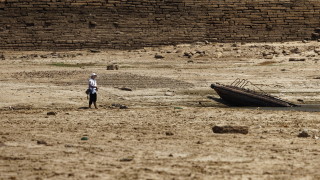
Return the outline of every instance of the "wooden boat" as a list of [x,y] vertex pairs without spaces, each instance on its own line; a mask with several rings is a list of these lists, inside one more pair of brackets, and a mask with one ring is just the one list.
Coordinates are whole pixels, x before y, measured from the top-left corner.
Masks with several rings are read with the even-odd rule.
[[[245,86],[229,85],[224,85],[217,83],[215,84],[211,84],[211,88],[213,88],[224,101],[233,106],[245,106],[266,107],[294,107],[299,105],[297,105],[292,103],[281,99],[270,95],[266,93],[262,93],[255,91],[243,88]],[[249,82],[245,80],[246,84]]]

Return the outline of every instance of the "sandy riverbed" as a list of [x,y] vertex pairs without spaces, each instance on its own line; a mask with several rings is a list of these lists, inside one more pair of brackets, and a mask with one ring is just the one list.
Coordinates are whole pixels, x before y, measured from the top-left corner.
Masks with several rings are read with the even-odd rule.
[[[266,110],[258,108],[230,108],[214,100],[220,98],[210,87],[211,83],[217,82],[231,84],[236,78],[247,79],[265,91],[289,101],[300,104],[320,104],[320,56],[320,48],[317,42],[291,42],[289,43],[251,44],[205,44],[201,43],[126,51],[107,50],[96,53],[88,51],[39,52],[3,51],[4,60],[0,60],[0,179],[232,179],[319,179],[320,153],[319,144],[320,112],[287,111],[283,110]],[[87,109],[86,84],[91,72],[97,72],[99,89],[98,101],[99,109]],[[240,125],[249,127],[249,134],[214,134],[211,129],[215,125]],[[311,137],[301,138],[296,136],[305,128]],[[120,70],[106,70],[106,65],[117,64]],[[111,104],[125,104],[129,109],[119,109]],[[290,58],[303,59],[303,61],[289,61]],[[122,86],[133,90],[131,91],[121,90]],[[165,58],[155,59],[156,54]],[[57,115],[46,115],[54,111]],[[80,140],[85,136],[89,140]]]

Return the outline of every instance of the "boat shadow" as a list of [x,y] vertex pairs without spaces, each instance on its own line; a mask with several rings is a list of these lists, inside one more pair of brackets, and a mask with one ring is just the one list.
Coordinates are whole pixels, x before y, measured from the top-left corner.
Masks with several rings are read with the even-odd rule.
[[221,98],[217,98],[213,96],[207,96],[207,98],[216,102],[224,105],[230,107],[234,106]]

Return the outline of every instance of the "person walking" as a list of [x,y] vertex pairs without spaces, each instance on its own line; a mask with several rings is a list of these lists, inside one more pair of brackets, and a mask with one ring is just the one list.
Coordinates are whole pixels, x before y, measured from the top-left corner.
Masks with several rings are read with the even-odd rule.
[[94,106],[97,110],[98,108],[96,103],[97,99],[97,92],[98,90],[96,78],[97,78],[97,74],[96,73],[92,73],[89,80],[89,87],[90,91],[89,96],[90,94],[89,99],[89,107],[90,109],[93,103],[94,105]]

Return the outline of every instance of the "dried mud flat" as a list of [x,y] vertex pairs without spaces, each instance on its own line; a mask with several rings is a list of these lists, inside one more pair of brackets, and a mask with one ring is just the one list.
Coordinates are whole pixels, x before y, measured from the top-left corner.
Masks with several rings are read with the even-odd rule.
[[[98,52],[94,51],[43,52],[3,52],[0,75],[0,179],[319,179],[320,153],[319,144],[320,112],[289,111],[285,109],[267,110],[260,108],[230,108],[216,101],[219,97],[210,87],[211,83],[217,82],[229,84],[237,78],[249,80],[267,92],[298,104],[319,104],[320,100],[319,87],[320,87],[319,60],[320,47],[318,42],[291,42],[287,43],[253,44],[207,44],[201,43],[143,49],[130,51],[119,51],[111,50]],[[98,99],[99,109],[86,109],[87,101],[85,93],[86,82],[91,71],[99,74],[98,83],[100,87]],[[211,128],[216,125],[245,126],[249,128],[248,134],[214,134]],[[106,65],[117,64],[120,70],[106,70]],[[310,137],[303,138],[297,136],[304,129]],[[127,106],[129,109],[119,109],[119,104]]]

